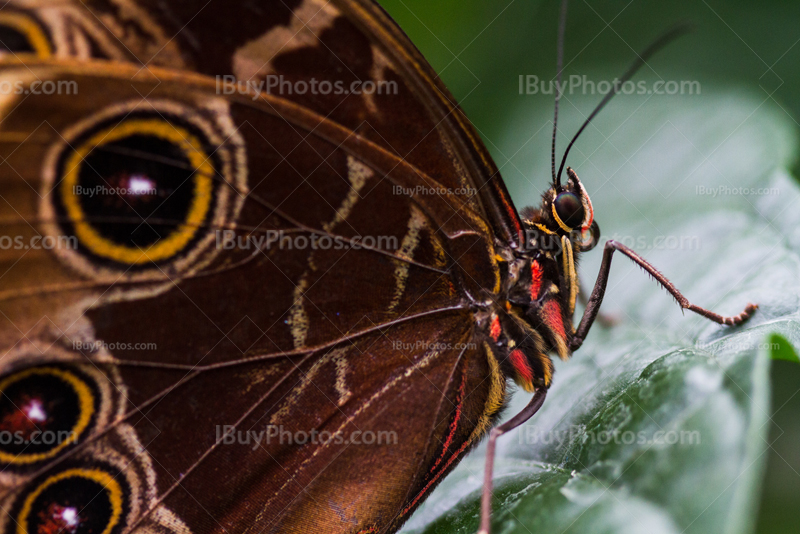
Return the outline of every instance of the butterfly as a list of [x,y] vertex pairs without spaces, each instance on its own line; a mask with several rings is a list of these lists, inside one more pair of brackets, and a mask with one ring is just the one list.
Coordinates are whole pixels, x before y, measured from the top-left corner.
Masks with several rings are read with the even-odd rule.
[[[655,277],[684,307],[723,324],[740,324],[755,311],[751,304],[737,317],[723,317],[689,303],[655,268],[622,244],[607,242],[600,274],[579,324],[572,323],[579,291],[577,257],[598,244],[599,230],[589,195],[573,169],[562,183],[563,162],[539,207],[517,211],[492,159],[468,120],[418,50],[384,11],[371,0],[202,0],[10,0],[0,12],[0,154],[2,158],[2,234],[0,412],[0,531],[10,533],[123,533],[300,532],[383,533],[396,531],[435,487],[482,438],[490,436],[480,530],[489,532],[492,460],[497,437],[534,415],[544,400],[554,372],[549,354],[566,358],[581,345],[599,311],[613,252],[619,250]],[[526,410],[496,427],[511,381],[533,396]]]

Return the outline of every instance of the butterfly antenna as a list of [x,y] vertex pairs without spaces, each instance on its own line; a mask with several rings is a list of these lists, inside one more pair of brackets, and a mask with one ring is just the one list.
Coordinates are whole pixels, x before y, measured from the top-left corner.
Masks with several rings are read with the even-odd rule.
[[568,0],[562,0],[557,46],[557,71],[556,92],[551,151],[551,168],[553,183],[557,188],[560,184],[556,171],[556,142],[558,115],[562,89],[561,83],[562,79],[564,48],[565,30]]
[[579,129],[569,144],[564,154],[557,174],[554,179],[554,183],[559,184],[567,157],[572,147],[578,138],[594,118],[619,91],[622,86],[635,75],[636,72],[656,53],[678,38],[694,29],[694,25],[690,23],[684,22],[674,26],[659,37],[648,46],[637,58],[631,65],[619,81],[612,89],[602,100],[589,116]]

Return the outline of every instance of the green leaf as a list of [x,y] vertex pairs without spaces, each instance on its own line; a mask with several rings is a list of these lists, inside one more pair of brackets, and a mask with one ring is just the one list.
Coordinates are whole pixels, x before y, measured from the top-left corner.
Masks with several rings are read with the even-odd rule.
[[[771,358],[800,344],[800,322],[797,311],[800,292],[800,189],[786,170],[792,164],[797,140],[791,123],[777,106],[765,104],[759,95],[724,86],[709,88],[702,99],[627,97],[625,107],[609,111],[581,144],[598,148],[589,158],[578,153],[576,169],[589,191],[603,234],[631,245],[669,277],[695,303],[728,315],[737,314],[749,300],[761,306],[751,321],[738,328],[719,326],[691,313],[683,314],[672,299],[626,257],[615,257],[603,309],[621,320],[610,330],[595,326],[583,348],[569,362],[558,362],[553,386],[542,410],[522,428],[501,439],[496,467],[493,526],[495,534],[542,532],[643,533],[751,533],[766,457],[770,391],[768,375]],[[482,482],[484,448],[469,455],[408,522],[404,533],[473,533],[477,530],[479,492]],[[545,111],[519,106],[501,148],[511,154],[528,139],[519,134],[544,120]],[[521,153],[502,167],[505,174],[539,166],[548,159],[546,144]],[[534,203],[546,179],[510,181],[513,197]],[[596,276],[602,247],[584,256],[581,269],[585,287]],[[506,415],[516,413],[528,399],[518,391]],[[589,97],[572,99],[580,109],[591,106]],[[613,129],[627,120],[635,121],[637,128]]]
[[800,359],[789,341],[779,334],[773,334],[769,339],[769,347],[771,351],[771,356],[773,360],[783,360],[800,364]]
[[[797,126],[800,49],[789,36],[800,12],[800,4],[767,0],[766,4],[680,1],[621,5],[611,1],[571,5],[567,31],[565,79],[577,74],[595,82],[613,80],[654,36],[677,19],[698,22],[698,31],[656,56],[636,79],[650,86],[656,80],[701,81],[701,93],[678,95],[620,95],[602,112],[576,145],[569,158],[590,194],[603,235],[628,243],[672,280],[692,302],[724,314],[737,314],[748,301],[761,305],[751,322],[739,328],[723,327],[679,310],[672,299],[627,258],[615,256],[603,310],[621,319],[611,330],[596,326],[570,362],[557,362],[553,386],[541,411],[522,428],[500,439],[495,476],[493,533],[752,533],[768,449],[770,366],[773,358],[796,358],[800,335],[800,191],[789,171],[797,162]],[[440,72],[484,138],[518,207],[536,205],[549,180],[553,95],[519,95],[518,76],[554,77],[558,2],[476,1],[461,11],[446,4],[387,0],[383,1]],[[474,533],[477,529],[485,450],[481,445],[446,478],[405,526],[404,533]],[[564,96],[559,121],[559,152],[602,96],[578,91]],[[600,248],[582,257],[581,273],[586,290],[595,279],[601,256]],[[518,391],[506,413],[508,418],[524,406],[529,397]]]

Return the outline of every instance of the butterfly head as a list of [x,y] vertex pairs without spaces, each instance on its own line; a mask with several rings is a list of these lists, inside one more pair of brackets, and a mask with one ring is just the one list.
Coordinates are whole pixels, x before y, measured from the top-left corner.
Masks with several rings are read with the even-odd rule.
[[595,221],[591,200],[575,171],[567,167],[568,180],[566,184],[554,185],[544,193],[541,206],[537,209],[533,208],[522,209],[523,222],[529,234],[524,241],[527,249],[542,249],[542,242],[550,240],[560,246],[562,236],[568,236],[571,243],[578,251],[583,252],[593,249],[599,241],[600,229]]

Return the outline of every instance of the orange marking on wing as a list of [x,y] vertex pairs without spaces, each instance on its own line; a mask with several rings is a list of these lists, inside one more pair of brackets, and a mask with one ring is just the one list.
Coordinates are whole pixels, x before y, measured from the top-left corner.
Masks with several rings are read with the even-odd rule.
[[531,264],[532,277],[531,282],[530,292],[531,300],[536,300],[538,297],[540,292],[543,276],[543,270],[541,266],[538,262],[534,260]]
[[502,332],[502,328],[500,323],[499,316],[495,315],[492,320],[490,328],[490,335],[492,339],[496,342],[498,341],[499,337]]
[[[449,468],[471,444],[473,444],[476,438],[489,428],[488,426],[477,435],[475,431],[482,426],[480,422],[468,440],[465,440],[459,448],[449,457],[447,461],[438,472],[434,475],[417,495],[400,513],[398,517],[402,517],[415,507],[418,502],[423,498],[431,487],[447,472]],[[496,412],[485,413],[480,419],[486,419]],[[494,366],[497,367],[497,363],[492,355],[489,363],[494,362]],[[504,389],[504,381],[501,376],[499,385]],[[489,403],[491,403],[492,394],[490,393]],[[499,375],[499,367],[496,370]],[[466,375],[466,367],[465,369],[465,377]]]
[[530,392],[534,390],[532,381],[534,377],[533,372],[524,353],[519,349],[515,349],[509,354],[509,359],[516,372],[518,383],[522,386],[525,391]]
[[465,364],[462,373],[462,379],[459,390],[456,409],[456,413],[450,425],[449,432],[444,444],[442,452],[440,456],[429,471],[433,472],[438,466],[444,458],[452,442],[460,420],[465,393],[467,378],[467,367]]
[[495,190],[502,202],[506,210],[509,217],[514,225],[517,232],[518,239],[522,242],[522,238],[523,232],[522,228],[518,220],[518,215],[516,211],[510,204],[507,198],[501,189],[495,185]]
[[449,296],[452,296],[456,294],[456,290],[455,286],[452,281],[448,280],[447,282],[448,284]]

